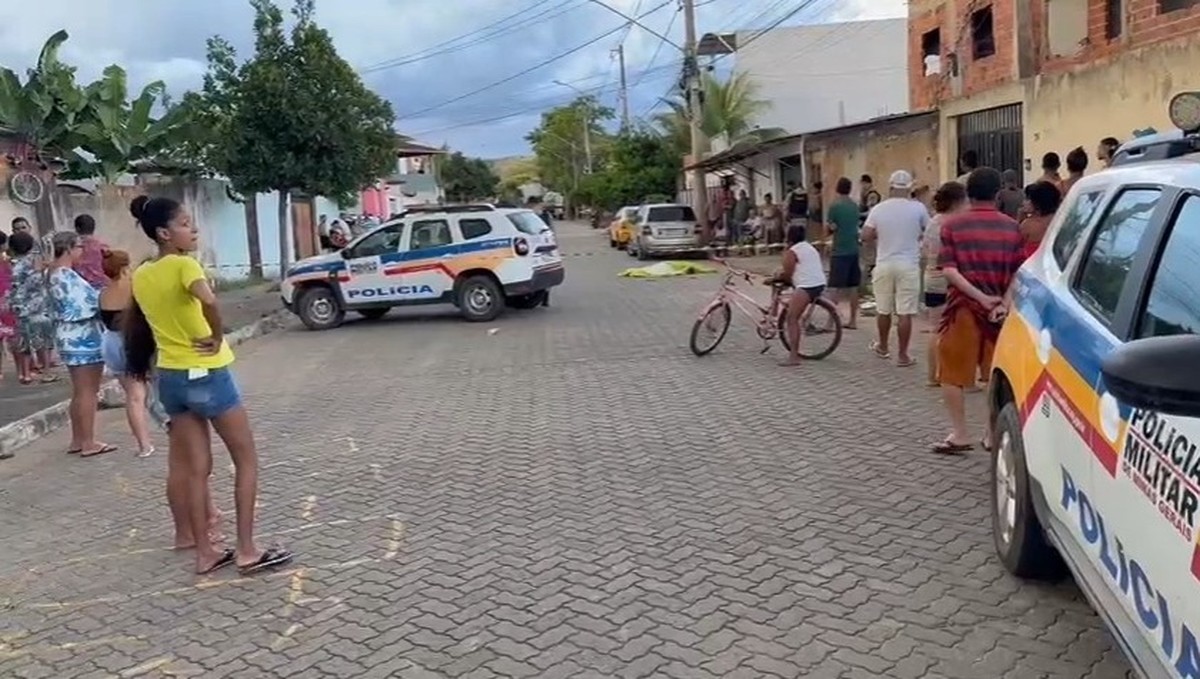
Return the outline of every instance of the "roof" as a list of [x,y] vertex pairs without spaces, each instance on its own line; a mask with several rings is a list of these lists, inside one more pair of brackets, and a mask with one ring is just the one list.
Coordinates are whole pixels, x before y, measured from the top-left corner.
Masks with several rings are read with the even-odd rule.
[[806,138],[834,136],[896,122],[924,117],[937,117],[937,111],[919,111],[897,114],[886,115],[847,125],[773,138],[756,143],[737,144],[684,168],[686,170],[698,169],[713,170],[725,167],[762,153],[770,149]]
[[448,152],[442,149],[421,144],[412,141],[404,138],[398,138],[396,148],[397,156],[402,158],[435,155],[444,155]]

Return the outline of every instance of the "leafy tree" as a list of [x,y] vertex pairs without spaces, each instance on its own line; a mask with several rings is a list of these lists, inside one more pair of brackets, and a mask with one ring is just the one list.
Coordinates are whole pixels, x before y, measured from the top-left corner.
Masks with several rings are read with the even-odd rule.
[[13,135],[22,143],[30,146],[33,153],[39,156],[44,154],[74,157],[74,150],[79,146],[78,125],[88,106],[87,96],[75,81],[75,68],[63,64],[58,57],[59,48],[69,37],[67,31],[59,30],[44,43],[35,66],[27,71],[25,83],[10,69],[0,67],[0,130]]
[[441,180],[447,197],[460,202],[466,202],[491,197],[496,193],[500,178],[495,175],[487,162],[478,158],[467,158],[460,152],[455,152],[444,159],[440,167]]
[[611,142],[602,125],[604,121],[611,120],[615,115],[611,108],[600,106],[594,97],[584,96],[577,99],[568,105],[543,113],[540,126],[526,136],[534,151],[540,180],[546,187],[571,196],[584,172],[586,160],[584,130],[585,121],[589,132],[593,163],[593,171],[603,167],[606,154]]
[[[785,135],[786,131],[780,128],[757,128],[754,120],[770,107],[770,103],[758,97],[758,88],[746,72],[734,75],[723,81],[710,73],[704,73],[702,87],[703,91],[701,129],[705,137],[704,150],[709,150],[709,140],[721,138],[727,146],[755,143]],[[690,153],[690,117],[687,104],[681,97],[669,102],[670,110],[657,116],[655,121],[659,130],[672,141],[672,146],[682,154]]]
[[394,116],[390,105],[366,87],[353,69],[337,53],[327,32],[314,23],[314,0],[296,0],[293,11],[296,22],[289,34],[285,33],[282,11],[270,0],[250,0],[255,12],[255,55],[240,65],[230,43],[216,36],[208,44],[209,69],[201,92],[186,96],[183,105],[195,116],[192,131],[197,135],[187,150],[213,171],[227,177],[239,193],[279,192],[280,270],[287,269],[290,234],[288,199],[293,190],[342,200],[394,168],[397,137],[392,128]]
[[586,177],[581,183],[578,200],[610,210],[615,210],[626,204],[636,204],[655,194],[676,195],[677,180],[681,167],[681,157],[675,151],[670,140],[647,130],[633,130],[621,135],[614,140],[609,161],[603,171]]

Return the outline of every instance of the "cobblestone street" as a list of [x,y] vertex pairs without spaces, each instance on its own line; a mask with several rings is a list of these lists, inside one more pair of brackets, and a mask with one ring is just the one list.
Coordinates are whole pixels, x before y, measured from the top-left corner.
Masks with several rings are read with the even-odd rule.
[[[659,281],[617,278],[635,260],[608,249],[603,232],[563,225],[568,280],[546,309],[511,312],[492,324],[465,324],[449,309],[406,311],[320,333],[292,327],[239,348],[236,368],[249,405],[262,459],[260,526],[264,542],[284,543],[298,554],[293,569],[241,580],[232,569],[195,579],[188,555],[170,552],[170,523],[163,496],[166,453],[138,460],[120,411],[100,414],[107,438],[123,449],[88,461],[64,454],[68,433],[59,431],[0,463],[0,677],[437,677],[914,678],[1126,678],[1128,665],[1074,583],[1025,584],[1004,573],[991,546],[987,454],[942,460],[925,451],[945,430],[934,392],[924,387],[924,365],[903,370],[868,353],[869,330],[849,331],[839,351],[825,361],[783,370],[779,345],[764,357],[750,325],[736,316],[725,345],[701,360],[686,349],[691,323],[718,284],[716,275]],[[214,484],[232,531],[231,472],[220,447]]]

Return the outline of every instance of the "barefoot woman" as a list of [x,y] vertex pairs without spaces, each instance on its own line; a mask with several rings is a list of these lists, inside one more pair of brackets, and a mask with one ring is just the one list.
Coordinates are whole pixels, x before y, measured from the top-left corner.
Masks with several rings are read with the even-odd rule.
[[[248,417],[230,367],[235,357],[223,337],[223,327],[215,296],[198,261],[189,254],[197,250],[197,231],[186,212],[174,199],[139,197],[132,200],[131,211],[148,237],[157,243],[158,257],[140,266],[132,275],[133,302],[126,325],[127,371],[143,378],[151,371],[151,357],[157,348],[156,380],[162,404],[170,418],[170,458],[168,487],[179,485],[185,510],[172,510],[189,521],[195,542],[195,572],[204,574],[234,563],[244,575],[289,562],[293,555],[284,549],[259,550],[252,535],[257,491],[258,459]],[[210,424],[227,446],[235,468],[236,550],[219,550],[207,532],[208,481],[212,468]]]

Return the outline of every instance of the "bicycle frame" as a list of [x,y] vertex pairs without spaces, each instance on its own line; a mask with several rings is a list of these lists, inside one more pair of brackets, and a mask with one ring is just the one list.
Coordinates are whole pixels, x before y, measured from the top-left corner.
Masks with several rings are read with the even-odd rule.
[[723,260],[713,259],[727,269],[717,295],[702,309],[698,318],[702,319],[715,307],[726,305],[736,309],[754,323],[759,336],[765,341],[776,338],[779,330],[772,321],[778,314],[780,308],[786,304],[787,294],[777,288],[773,288],[770,303],[765,306],[755,299],[735,287],[735,280],[740,277],[749,283],[756,274],[735,268]]

